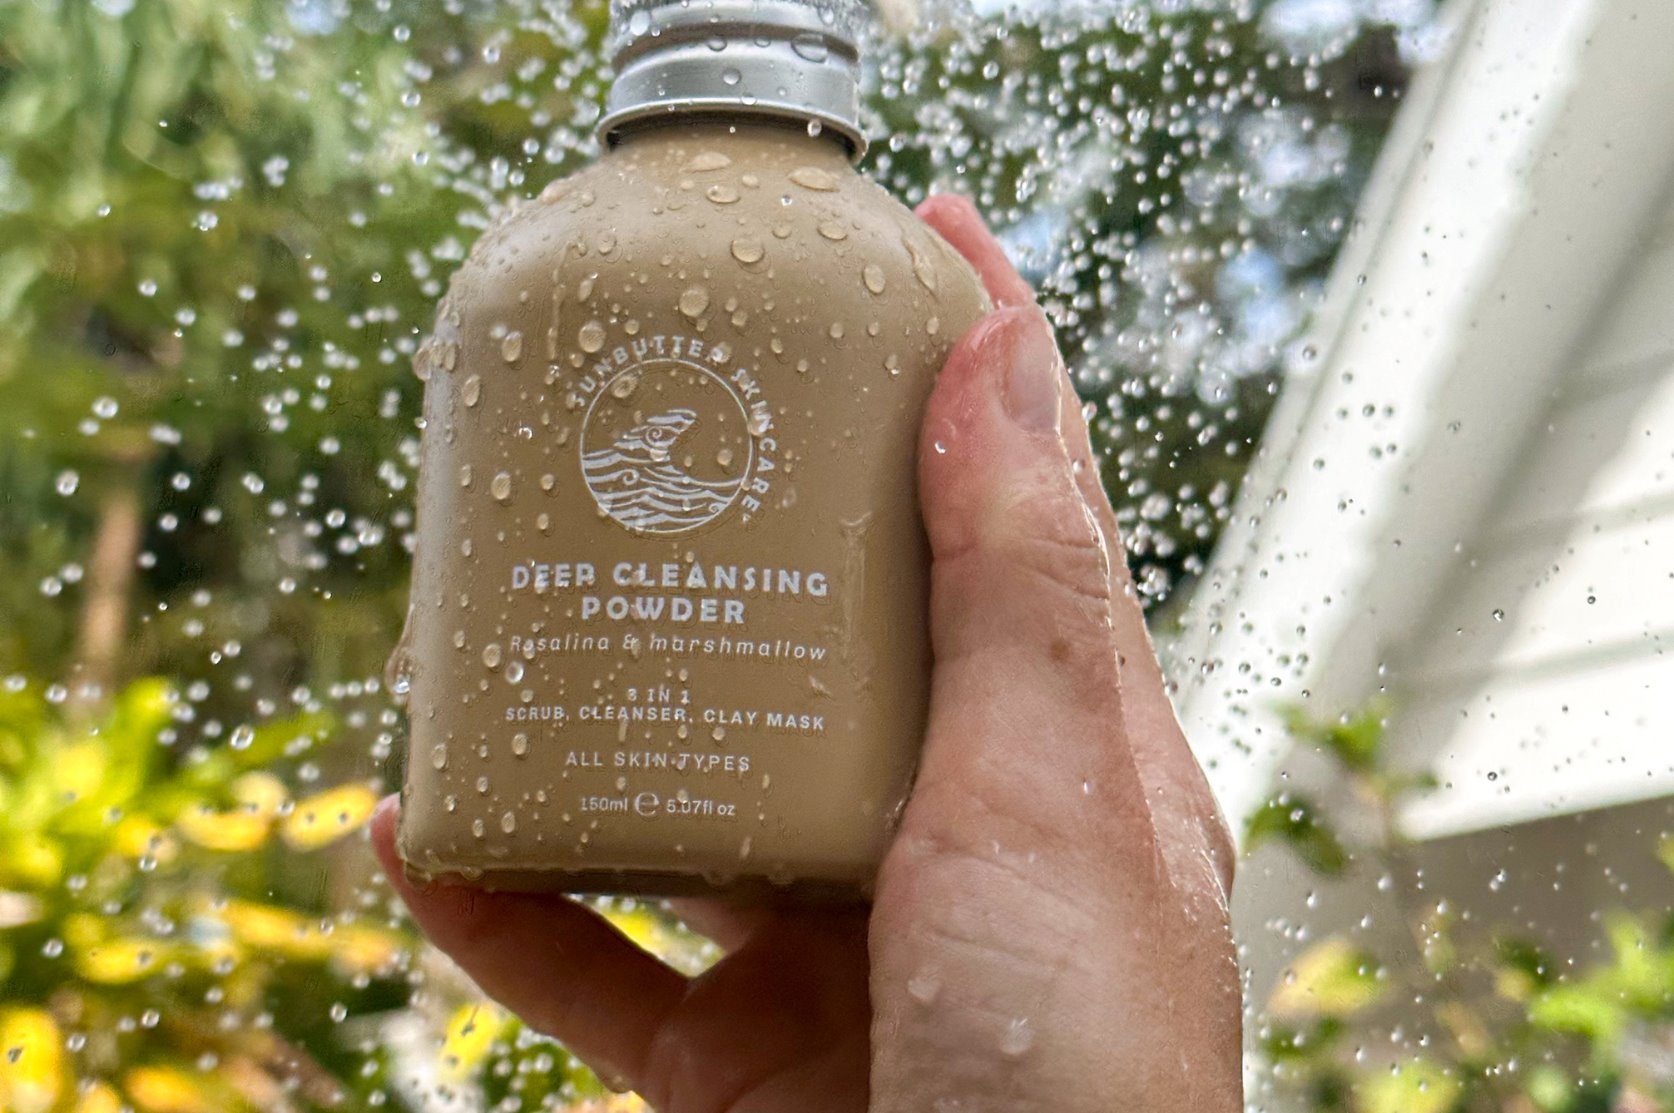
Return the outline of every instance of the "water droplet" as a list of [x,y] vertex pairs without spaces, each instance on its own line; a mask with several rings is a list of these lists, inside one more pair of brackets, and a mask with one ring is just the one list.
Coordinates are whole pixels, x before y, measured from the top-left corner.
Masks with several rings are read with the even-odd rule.
[[826,239],[834,241],[841,241],[847,238],[848,234],[846,229],[838,222],[834,220],[820,222],[817,228],[818,233]]
[[722,71],[722,79],[724,83],[729,86],[737,86],[741,80],[741,75],[740,71],[732,67],[728,67]]
[[513,754],[518,757],[523,757],[527,755],[528,751],[528,737],[526,733],[522,732],[517,732],[512,737],[510,747]]
[[255,736],[253,728],[247,724],[240,724],[234,730],[229,739],[229,746],[233,749],[239,751],[247,750],[252,744]]
[[933,294],[937,292],[938,286],[937,277],[930,259],[916,244],[909,240],[907,244],[915,277],[925,288]]
[[1008,1022],[1006,1029],[1001,1038],[1000,1050],[1003,1055],[1009,1058],[1018,1058],[1028,1051],[1033,1043],[1034,1036],[1031,1024],[1028,1019],[1019,1017]]
[[449,756],[448,749],[445,743],[438,743],[432,748],[431,757],[431,763],[433,768],[439,771],[445,769],[448,763]]
[[56,491],[62,496],[69,496],[74,494],[79,486],[79,474],[73,470],[66,470],[58,474],[55,484]]
[[496,669],[500,664],[502,657],[502,649],[499,643],[490,642],[484,647],[481,657],[485,666],[490,669]]
[[583,351],[589,353],[595,353],[602,349],[606,336],[605,329],[601,322],[594,320],[589,320],[578,329],[578,344]]
[[513,330],[504,337],[501,344],[501,353],[504,360],[508,363],[514,363],[520,358],[522,353],[523,337],[521,331]]
[[461,401],[468,408],[475,407],[480,400],[481,388],[480,376],[472,375],[465,379],[461,385],[460,392]]
[[764,407],[751,412],[746,426],[747,430],[752,437],[761,437],[771,428],[772,420],[770,412]]
[[874,264],[867,264],[863,270],[863,282],[867,289],[874,295],[880,295],[884,293],[887,284],[886,275],[882,268]]
[[718,204],[731,204],[739,201],[740,195],[736,189],[726,185],[716,184],[707,188],[704,195],[712,202]]
[[831,173],[821,168],[810,166],[804,166],[791,170],[787,176],[790,181],[807,189],[820,192],[837,192],[840,187],[839,179]]
[[629,18],[627,25],[627,30],[629,34],[637,37],[645,34],[650,30],[651,20],[649,12],[642,8],[633,12]]
[[502,471],[496,474],[491,481],[490,492],[497,501],[504,502],[509,500],[512,490],[512,478],[508,472]]
[[725,168],[731,165],[732,160],[724,154],[714,151],[706,151],[698,154],[691,159],[681,168],[683,172],[692,173],[708,172]]
[[610,392],[613,397],[620,400],[624,400],[630,397],[638,387],[640,380],[639,374],[627,373],[618,377],[611,385]]
[[764,257],[765,249],[759,240],[741,238],[734,240],[731,246],[731,253],[738,261],[747,265],[758,262]]
[[822,62],[826,60],[829,54],[829,49],[823,37],[812,33],[802,33],[793,38],[791,44],[796,54],[809,61],[816,62]]
[[678,307],[681,313],[687,317],[695,319],[704,313],[710,303],[710,296],[708,290],[701,286],[691,286],[681,294],[678,303]]
[[1494,622],[1502,622],[1505,617],[1505,611],[1500,608],[1496,608],[1491,612]]
[[828,331],[829,336],[835,340],[839,340],[843,338],[846,330],[842,322],[833,322]]
[[509,810],[503,813],[500,823],[500,827],[503,833],[510,834],[514,832],[516,827],[516,819],[515,814]]

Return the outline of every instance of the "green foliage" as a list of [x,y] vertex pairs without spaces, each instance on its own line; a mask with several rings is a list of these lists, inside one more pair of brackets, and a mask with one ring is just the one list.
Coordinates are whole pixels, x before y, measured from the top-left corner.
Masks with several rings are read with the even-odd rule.
[[291,1086],[299,1108],[328,1108],[358,1090],[365,1057],[348,1036],[358,1017],[375,1014],[406,1000],[402,976],[415,941],[404,931],[331,907],[320,884],[278,893],[268,863],[275,854],[319,855],[361,826],[375,798],[365,785],[347,784],[296,800],[268,770],[292,739],[329,736],[333,724],[317,714],[271,720],[210,754],[174,754],[169,741],[182,701],[165,682],[149,678],[128,685],[101,714],[90,716],[52,704],[35,688],[10,684],[0,691],[0,1024],[10,1056],[0,1067],[0,1107],[18,1110],[103,1109],[78,1103],[77,1083],[143,1110],[254,1110]]
[[1317,807],[1304,797],[1288,792],[1271,798],[1247,818],[1245,829],[1245,846],[1250,852],[1270,842],[1285,844],[1311,869],[1324,876],[1342,875],[1348,865],[1348,855],[1332,827],[1321,819]]
[[[1413,938],[1412,955],[1399,962],[1372,954],[1341,935],[1326,936],[1300,953],[1266,1002],[1261,1043],[1278,1076],[1319,1110],[1361,1113],[1652,1113],[1674,1110],[1674,1073],[1666,1068],[1667,1047],[1674,1046],[1674,912],[1649,915],[1607,910],[1601,917],[1609,954],[1592,963],[1559,962],[1508,924],[1474,924],[1468,935],[1446,902],[1415,904],[1406,896],[1417,875],[1397,817],[1402,804],[1430,787],[1430,779],[1394,767],[1383,737],[1389,709],[1381,703],[1358,715],[1318,724],[1293,711],[1289,722],[1296,738],[1331,756],[1354,801],[1366,804],[1376,822],[1357,824],[1358,839],[1342,838],[1319,807],[1288,794],[1270,800],[1249,821],[1246,846],[1284,845],[1321,878],[1340,878],[1353,869],[1377,871]],[[1417,1003],[1421,1052],[1394,1060],[1365,1053],[1387,1021],[1384,1009]],[[1666,839],[1657,848],[1671,872]]]

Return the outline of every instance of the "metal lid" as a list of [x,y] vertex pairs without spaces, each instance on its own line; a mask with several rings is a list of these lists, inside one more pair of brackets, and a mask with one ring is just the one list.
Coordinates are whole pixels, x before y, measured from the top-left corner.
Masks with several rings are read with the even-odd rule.
[[762,114],[817,123],[847,141],[857,159],[867,146],[858,121],[859,46],[867,15],[863,0],[611,0],[611,47],[617,74],[596,131],[609,144],[627,124],[649,118],[695,112]]

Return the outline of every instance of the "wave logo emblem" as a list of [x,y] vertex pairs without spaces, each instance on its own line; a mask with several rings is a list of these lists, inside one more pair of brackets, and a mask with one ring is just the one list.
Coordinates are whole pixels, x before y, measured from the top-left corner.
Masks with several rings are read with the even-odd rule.
[[603,514],[634,534],[675,535],[696,530],[716,520],[738,501],[755,468],[755,446],[748,430],[748,411],[733,387],[707,367],[672,357],[629,366],[600,383],[582,421],[580,460],[584,483]]

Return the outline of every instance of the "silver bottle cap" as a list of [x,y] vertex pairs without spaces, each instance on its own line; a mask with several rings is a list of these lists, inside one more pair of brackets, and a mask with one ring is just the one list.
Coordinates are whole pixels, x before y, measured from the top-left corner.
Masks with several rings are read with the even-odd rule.
[[863,0],[611,0],[611,46],[616,73],[597,132],[602,142],[611,143],[627,124],[661,116],[698,112],[767,115],[814,123],[846,140],[857,159],[867,146],[858,121],[859,46],[867,15]]

